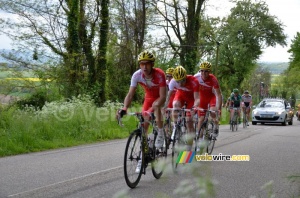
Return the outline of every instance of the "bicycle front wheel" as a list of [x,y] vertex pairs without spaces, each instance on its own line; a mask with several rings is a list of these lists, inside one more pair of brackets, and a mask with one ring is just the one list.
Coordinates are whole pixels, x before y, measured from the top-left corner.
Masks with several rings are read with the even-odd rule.
[[143,167],[141,167],[139,172],[136,173],[136,171],[139,161],[143,166],[144,162],[144,158],[142,156],[142,141],[141,132],[140,130],[136,130],[131,133],[131,134],[128,139],[125,150],[124,161],[124,175],[126,183],[130,188],[135,188],[138,184],[140,180],[142,173],[142,171]]
[[178,165],[177,159],[180,153],[183,149],[182,150],[183,145],[181,134],[181,130],[178,128],[175,129],[175,134],[172,141],[172,167],[174,172],[176,172],[176,169]]
[[206,150],[209,155],[212,154],[214,148],[215,142],[215,138],[212,136],[214,127],[214,123],[212,121],[208,123],[206,130],[207,130],[206,132],[205,139],[207,144],[206,149]]

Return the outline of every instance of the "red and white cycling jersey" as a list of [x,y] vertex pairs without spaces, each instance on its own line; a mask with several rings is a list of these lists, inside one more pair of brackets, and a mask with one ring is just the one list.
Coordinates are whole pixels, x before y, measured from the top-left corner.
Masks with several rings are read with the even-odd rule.
[[137,84],[140,84],[143,88],[145,92],[145,98],[158,98],[159,96],[159,88],[161,87],[165,87],[166,85],[166,80],[164,72],[159,68],[153,68],[152,73],[152,79],[147,80],[141,69],[137,70],[133,75],[131,79],[131,85],[129,86],[136,87],[137,87]]
[[[167,107],[170,108],[174,107],[173,106],[173,102],[176,92],[176,88],[175,88],[173,93],[171,95],[169,99],[169,102]],[[166,80],[166,82],[168,90],[169,92],[169,85],[171,80],[169,81],[170,80]]]
[[[205,80],[202,78],[201,73],[198,73],[194,75],[197,80],[199,84],[199,91],[200,101],[199,108],[207,109],[209,104],[210,107],[215,107],[217,101],[215,93],[215,89],[219,89],[219,85],[218,81],[214,75],[213,74],[209,74],[208,78]],[[205,114],[206,113],[202,111],[198,111],[198,115],[200,116],[204,116]]]
[[195,78],[191,75],[187,75],[186,79],[186,83],[183,87],[173,79],[170,81],[169,86],[169,90],[177,90],[177,92],[179,92],[183,94],[191,95],[193,99],[193,93],[198,91],[199,87],[199,84]]
[[201,74],[202,73],[198,73],[193,76],[196,77],[199,83],[199,88],[200,98],[203,97],[211,97],[215,95],[213,90],[215,89],[219,89],[220,88],[219,85],[217,78],[212,74],[209,74],[209,75],[208,79],[204,80],[202,79]]
[[199,84],[197,80],[194,76],[190,75],[187,75],[186,80],[186,82],[184,86],[180,86],[180,83],[177,83],[173,78],[170,82],[169,87],[170,90],[177,90],[175,95],[174,97],[174,101],[181,101],[179,102],[183,105],[185,101],[187,104],[186,108],[190,108],[193,106],[194,102],[194,92],[198,92],[199,90]]
[[248,103],[252,102],[252,96],[250,94],[247,96],[243,94],[242,97],[242,101],[246,103]]

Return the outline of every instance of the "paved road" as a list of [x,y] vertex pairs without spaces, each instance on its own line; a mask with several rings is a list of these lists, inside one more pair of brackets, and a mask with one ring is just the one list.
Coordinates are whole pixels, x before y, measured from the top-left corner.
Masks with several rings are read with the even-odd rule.
[[[129,189],[124,181],[122,162],[126,140],[119,140],[78,147],[0,158],[0,197],[41,197],[45,198],[52,197],[74,198],[91,197],[119,197],[124,194],[130,197],[174,197],[183,197],[182,193],[190,189],[190,197],[200,197],[198,193],[205,193],[204,189],[212,189],[214,193],[213,197],[229,198],[234,197],[268,197],[269,188],[277,197],[300,197],[300,179],[293,182],[287,179],[288,176],[295,175],[300,176],[300,122],[294,119],[294,125],[290,126],[270,125],[251,125],[246,129],[239,128],[238,132],[231,132],[228,126],[221,126],[220,134],[213,154],[218,155],[250,155],[250,162],[230,162],[226,161],[196,162],[179,166],[179,174],[173,174],[169,166],[160,180],[155,180],[149,168],[146,176],[143,175],[137,188]],[[177,186],[187,184],[184,188]],[[213,186],[213,188],[205,188],[205,186]],[[265,185],[267,189],[261,188]]]

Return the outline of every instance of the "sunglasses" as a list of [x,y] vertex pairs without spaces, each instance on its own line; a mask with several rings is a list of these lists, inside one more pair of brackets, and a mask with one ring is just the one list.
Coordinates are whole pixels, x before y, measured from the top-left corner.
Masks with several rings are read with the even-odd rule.
[[207,73],[211,71],[209,70],[200,70],[200,72],[204,72]]
[[168,75],[165,77],[170,78],[172,77],[172,75]]

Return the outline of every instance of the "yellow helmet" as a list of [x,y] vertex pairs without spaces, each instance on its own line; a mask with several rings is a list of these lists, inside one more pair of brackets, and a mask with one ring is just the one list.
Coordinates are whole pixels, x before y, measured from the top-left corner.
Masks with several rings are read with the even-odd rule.
[[154,62],[155,61],[155,57],[154,54],[149,51],[146,50],[142,52],[138,55],[138,62],[143,61],[150,61]]
[[210,62],[204,61],[206,62],[201,63],[199,67],[201,71],[202,70],[211,70],[212,66]]
[[168,74],[172,75],[174,71],[174,68],[169,68],[166,70],[166,74]]
[[185,79],[187,75],[186,73],[186,69],[185,71],[184,67],[180,66],[177,66],[174,70],[172,75],[175,81],[179,81],[184,79],[184,77]]

